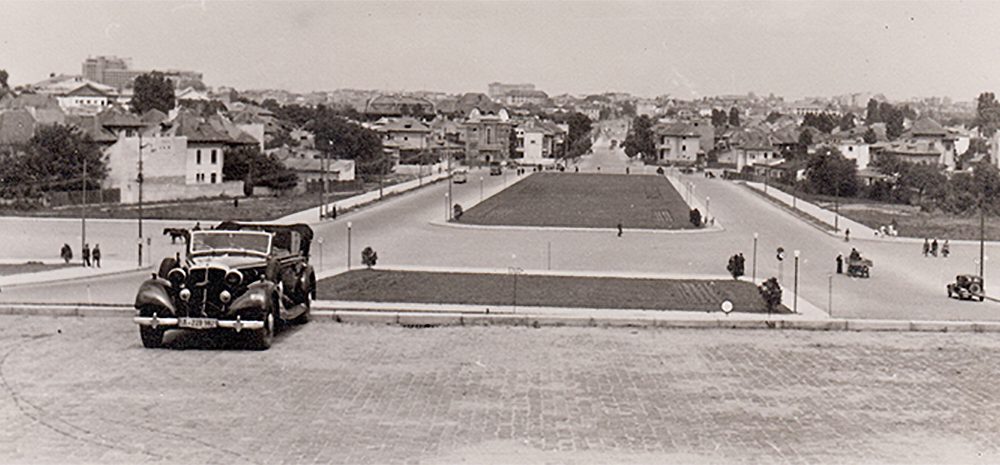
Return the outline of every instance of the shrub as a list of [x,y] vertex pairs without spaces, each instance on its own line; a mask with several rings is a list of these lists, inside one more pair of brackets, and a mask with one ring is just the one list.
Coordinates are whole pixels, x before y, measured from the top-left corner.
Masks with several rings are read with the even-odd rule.
[[370,269],[375,266],[378,258],[377,253],[368,245],[361,253],[362,263]]
[[782,290],[775,277],[771,277],[759,286],[759,291],[767,307],[769,312],[773,312],[781,304],[782,296]]
[[459,204],[455,204],[453,207],[453,217],[455,220],[459,220],[463,214],[464,212],[462,206]]
[[731,256],[728,262],[727,269],[734,279],[737,279],[745,274],[745,268],[744,259],[742,254],[735,254]]
[[692,224],[696,227],[702,227],[702,216],[699,210],[696,208],[691,210],[690,209],[689,219]]
[[661,166],[657,168],[656,172],[658,175],[662,175],[664,174],[664,170],[662,166]]

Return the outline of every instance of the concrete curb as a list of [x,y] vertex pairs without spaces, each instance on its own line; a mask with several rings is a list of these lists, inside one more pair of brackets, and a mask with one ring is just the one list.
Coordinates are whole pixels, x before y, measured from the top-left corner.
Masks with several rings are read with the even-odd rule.
[[[7,284],[0,284],[0,288],[16,288],[36,285],[60,283],[71,282],[91,279],[96,278],[102,278],[127,274],[136,272],[152,270],[152,267],[145,267],[141,268],[133,268],[113,271],[106,273],[99,273],[88,275],[50,279],[46,279],[24,282],[18,282]],[[31,274],[23,275],[10,275],[13,276],[27,276]]]
[[[522,226],[500,225],[484,225],[455,222],[435,221],[428,222],[432,226],[479,230],[510,231],[560,232],[580,232],[617,234],[617,228],[598,228],[545,226]],[[624,233],[653,234],[691,234],[721,232],[725,230],[717,221],[714,225],[697,229],[645,229],[623,228]]]
[[[619,327],[675,329],[734,329],[875,332],[919,332],[1000,333],[1000,321],[926,321],[842,319],[822,320],[806,319],[761,317],[752,319],[736,319],[724,316],[700,319],[678,318],[668,312],[658,312],[643,316],[597,317],[582,312],[573,314],[491,314],[396,312],[353,310],[313,310],[313,321],[353,324],[408,326],[413,327],[470,326],[580,327]],[[132,315],[132,307],[127,305],[104,306],[64,304],[0,304],[0,316],[94,317],[127,318]]]

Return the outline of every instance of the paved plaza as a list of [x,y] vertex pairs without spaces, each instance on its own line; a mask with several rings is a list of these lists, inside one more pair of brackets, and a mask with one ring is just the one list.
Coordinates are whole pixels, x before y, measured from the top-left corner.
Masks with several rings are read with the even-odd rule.
[[135,327],[128,319],[26,317],[0,316],[0,463],[63,463],[67,458],[86,463],[661,463],[997,463],[1000,459],[1000,393],[995,389],[1000,343],[993,335],[955,334],[661,330],[641,329],[472,327],[426,328],[382,327],[314,323],[284,332],[269,352],[241,351],[182,336],[173,343],[187,350],[149,350],[141,348]]

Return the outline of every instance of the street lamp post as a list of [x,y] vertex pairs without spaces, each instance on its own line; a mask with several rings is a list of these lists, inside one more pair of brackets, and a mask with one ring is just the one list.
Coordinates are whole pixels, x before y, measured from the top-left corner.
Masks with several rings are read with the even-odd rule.
[[834,222],[835,232],[839,232],[839,191],[840,186],[839,181],[836,185],[835,206],[835,213]]
[[798,279],[798,275],[799,263],[800,251],[795,249],[794,254],[795,261],[794,262],[794,289],[793,312],[798,314],[797,309]]
[[752,282],[756,283],[756,262],[758,239],[758,234],[756,231],[753,236],[753,244],[752,267]]
[[143,254],[143,185],[144,181],[143,172],[143,165],[142,152],[143,148],[141,131],[138,137],[139,141],[138,152],[138,177],[137,175],[138,190],[138,265],[141,269],[143,262],[142,258]]
[[447,222],[450,218],[450,207],[451,209],[450,197],[449,193],[445,193],[444,195],[445,203],[445,219]]
[[351,266],[351,240],[352,222],[348,221],[347,224],[347,269],[350,270]]
[[484,197],[484,177],[480,175],[480,198],[481,202],[483,201]]
[[[985,288],[984,266],[985,258],[984,253],[985,231],[985,218],[982,195],[981,194],[979,207],[980,213],[980,239],[979,262],[979,275],[983,280],[983,288]],[[985,295],[985,289],[981,290]]]
[[710,196],[706,196],[706,221],[710,221],[711,216],[710,215]]

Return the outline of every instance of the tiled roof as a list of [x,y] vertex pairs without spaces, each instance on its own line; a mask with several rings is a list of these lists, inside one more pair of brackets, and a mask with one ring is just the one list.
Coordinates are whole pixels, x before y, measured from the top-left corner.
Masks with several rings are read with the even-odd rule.
[[664,123],[658,124],[653,127],[653,132],[658,135],[664,136],[687,137],[699,137],[699,133],[694,130],[690,124],[683,122],[675,122],[673,123]]
[[126,111],[120,107],[114,106],[102,112],[97,115],[98,121],[105,127],[142,127],[148,125],[135,114]]
[[936,121],[928,117],[925,117],[915,121],[909,131],[912,135],[939,136],[946,136],[948,133],[944,127]]
[[393,132],[429,132],[430,128],[425,124],[416,118],[408,117],[390,118],[384,118],[373,125],[373,129],[378,131]]

